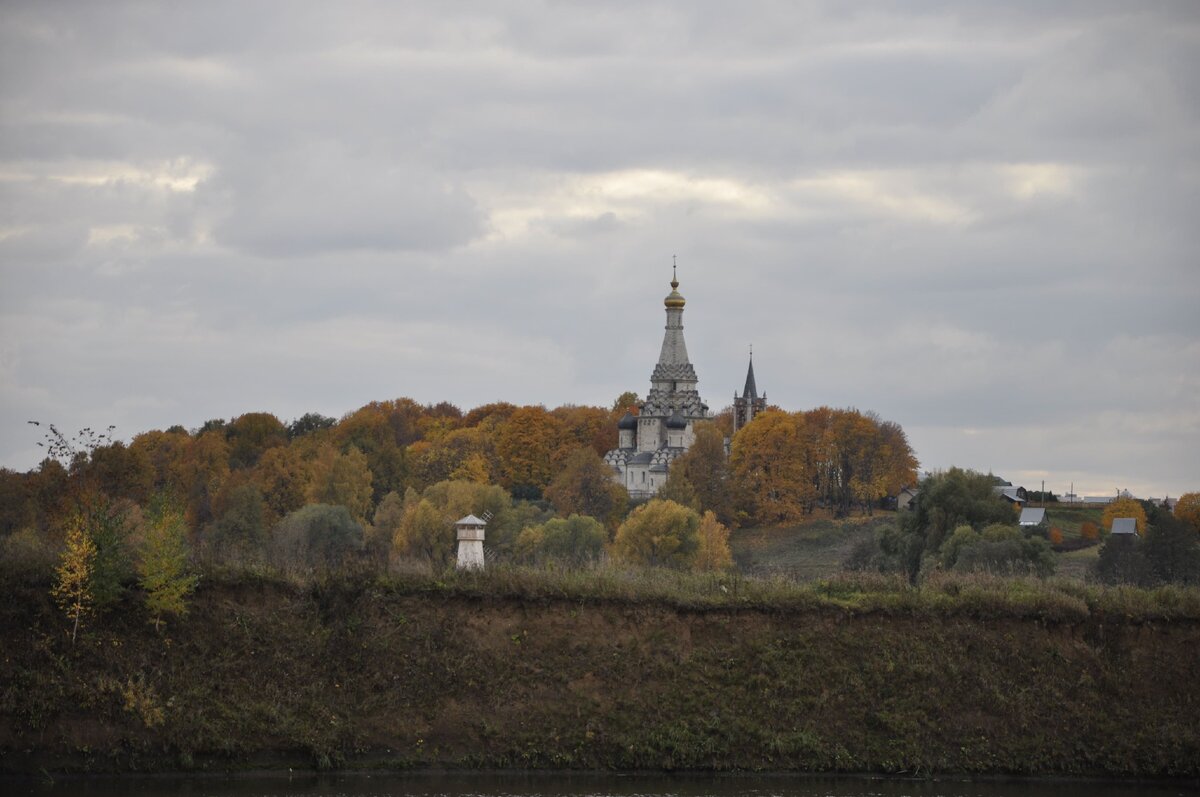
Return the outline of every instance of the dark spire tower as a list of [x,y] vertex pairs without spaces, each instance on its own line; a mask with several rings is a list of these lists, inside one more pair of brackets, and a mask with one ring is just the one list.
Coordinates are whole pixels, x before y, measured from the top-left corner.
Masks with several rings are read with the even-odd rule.
[[758,395],[753,364],[753,354],[751,346],[748,370],[744,388],[741,397],[734,393],[733,414],[733,432],[736,436],[737,431],[751,422],[753,418],[766,409],[767,401],[765,392],[761,397]]

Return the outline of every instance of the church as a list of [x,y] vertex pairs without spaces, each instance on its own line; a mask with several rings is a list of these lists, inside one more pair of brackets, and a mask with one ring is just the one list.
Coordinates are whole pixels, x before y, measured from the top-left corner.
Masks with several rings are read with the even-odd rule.
[[[665,299],[666,327],[659,359],[651,375],[651,388],[637,415],[627,412],[618,423],[618,447],[608,452],[603,459],[613,468],[615,480],[626,488],[631,498],[638,500],[653,497],[665,483],[671,462],[687,450],[695,439],[694,423],[711,418],[711,413],[697,391],[698,377],[688,357],[682,322],[685,299],[679,292],[677,276],[673,273],[670,292]],[[758,397],[751,360],[743,395],[734,397],[734,433],[766,408],[766,396]]]

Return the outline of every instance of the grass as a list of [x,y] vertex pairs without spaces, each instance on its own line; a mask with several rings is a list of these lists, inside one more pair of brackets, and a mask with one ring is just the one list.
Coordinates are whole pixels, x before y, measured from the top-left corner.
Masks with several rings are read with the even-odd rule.
[[781,579],[629,569],[603,565],[578,571],[495,566],[482,573],[407,568],[401,572],[318,577],[269,571],[209,573],[195,597],[191,613],[157,634],[133,591],[116,610],[92,620],[73,647],[43,583],[0,581],[0,722],[0,770],[63,769],[109,771],[311,766],[677,769],[775,769],[919,772],[1194,774],[1200,771],[1200,728],[1193,720],[1200,693],[1193,652],[1200,639],[1200,589],[1103,589],[1072,582],[937,574],[917,587],[880,575],[846,575],[804,583]]
[[875,516],[842,520],[820,519],[788,527],[738,529],[731,534],[730,544],[738,569],[747,574],[759,576],[782,576],[802,583],[831,577],[841,571],[843,563],[858,542],[869,537],[881,524],[895,522],[895,513],[880,513]]

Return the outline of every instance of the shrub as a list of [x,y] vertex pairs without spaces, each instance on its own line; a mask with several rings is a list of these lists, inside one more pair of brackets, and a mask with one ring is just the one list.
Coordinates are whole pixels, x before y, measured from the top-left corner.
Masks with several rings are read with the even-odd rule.
[[526,528],[519,535],[516,544],[518,556],[528,561],[540,561],[551,559],[575,565],[579,565],[597,560],[602,553],[607,534],[602,524],[593,517],[572,514],[566,519],[554,518],[541,525]]
[[698,528],[701,520],[695,511],[669,500],[654,499],[634,510],[617,531],[614,546],[615,555],[623,561],[633,564],[681,568],[690,566],[699,547]]
[[1094,522],[1086,521],[1081,524],[1080,531],[1080,536],[1084,539],[1094,541],[1099,539],[1099,528]]

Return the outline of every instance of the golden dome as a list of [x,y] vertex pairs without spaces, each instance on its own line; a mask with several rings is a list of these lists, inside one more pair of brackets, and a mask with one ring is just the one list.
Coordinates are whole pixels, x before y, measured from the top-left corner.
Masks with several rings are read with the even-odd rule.
[[685,298],[677,291],[679,283],[673,272],[673,278],[670,284],[672,288],[672,292],[664,299],[664,303],[667,308],[683,308],[685,304]]

